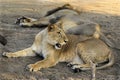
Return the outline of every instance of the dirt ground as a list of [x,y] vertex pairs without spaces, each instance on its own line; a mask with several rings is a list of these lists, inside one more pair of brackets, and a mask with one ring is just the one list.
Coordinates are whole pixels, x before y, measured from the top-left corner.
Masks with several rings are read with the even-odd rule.
[[[84,71],[77,73],[73,73],[73,72],[70,68],[66,66],[66,63],[60,63],[58,64],[54,67],[46,69],[42,69],[41,71],[35,72],[30,72],[25,69],[25,68],[28,64],[33,63],[37,61],[43,59],[38,56],[36,57],[11,58],[6,58],[1,56],[4,51],[11,51],[13,52],[31,46],[35,36],[38,32],[42,30],[43,29],[37,28],[26,28],[20,27],[14,24],[15,20],[19,17],[22,16],[26,16],[35,18],[39,18],[45,15],[47,11],[48,11],[54,8],[62,5],[69,2],[70,3],[74,6],[76,6],[80,11],[81,9],[81,13],[80,15],[81,19],[90,20],[99,24],[100,24],[104,33],[116,46],[120,46],[120,10],[119,5],[120,7],[120,1],[118,0],[91,0],[60,0],[62,1],[56,0],[57,1],[51,0],[0,0],[0,34],[4,36],[8,40],[8,44],[5,46],[0,45],[0,80],[90,80],[91,76],[91,71]],[[114,49],[112,49],[114,54],[115,54],[116,61],[114,65],[113,66],[103,70],[97,70],[97,80],[120,80],[120,57],[119,59],[120,54],[120,50]]]

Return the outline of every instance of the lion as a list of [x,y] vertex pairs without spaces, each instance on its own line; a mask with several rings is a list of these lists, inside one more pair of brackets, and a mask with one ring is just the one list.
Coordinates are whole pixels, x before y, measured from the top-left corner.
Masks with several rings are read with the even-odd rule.
[[[14,57],[20,57],[31,56],[35,56],[38,54],[44,57],[44,59],[33,64],[30,64],[26,67],[31,71],[37,71],[42,69],[43,68],[48,68],[56,65],[57,63],[62,62],[68,62],[69,65],[72,65],[72,69],[74,70],[79,69],[83,70],[87,70],[91,69],[91,65],[94,64],[95,64],[96,69],[101,69],[109,67],[113,65],[114,63],[114,56],[112,52],[109,48],[102,40],[95,38],[91,36],[82,36],[84,37],[77,35],[67,34],[65,33],[61,24],[49,24],[51,25],[47,25],[49,26],[37,34],[34,41],[32,46],[23,50],[22,50],[15,52],[5,52],[4,51],[3,56],[9,57],[7,58]],[[109,62],[104,65],[100,66],[96,66],[100,63],[106,62],[107,61]]]
[[17,19],[16,24],[17,24],[24,27],[37,27],[42,28],[40,27],[45,27],[49,24],[59,23],[59,21],[62,21],[63,23],[63,25],[62,25],[65,32],[65,33],[70,34],[79,35],[83,35],[92,36],[92,35],[96,38],[98,38],[105,42],[106,44],[112,48],[120,49],[120,47],[116,46],[115,45],[115,44],[110,41],[103,33],[99,24],[96,23],[88,20],[84,20],[79,17],[81,16],[79,16],[81,12],[77,9],[69,4],[66,4],[62,6],[49,11],[47,13],[45,16],[40,18],[41,19],[37,19],[26,17],[24,16]]

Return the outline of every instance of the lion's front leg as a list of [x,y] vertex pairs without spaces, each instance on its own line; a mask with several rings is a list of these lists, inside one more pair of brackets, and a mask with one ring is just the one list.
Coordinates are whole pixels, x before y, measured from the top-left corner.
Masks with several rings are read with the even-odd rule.
[[33,23],[31,23],[38,20],[33,18],[23,16],[19,18],[15,21],[15,24],[17,24],[23,27],[29,27],[33,26]]
[[17,19],[15,23],[23,27],[38,27],[45,26],[49,24],[49,18],[44,17],[40,19],[37,19],[25,17],[24,16],[22,17]]
[[29,23],[35,21],[37,21],[37,19],[27,17],[23,16],[19,18],[17,18],[17,21],[16,19],[15,24],[25,23]]
[[36,55],[32,49],[31,47],[26,49],[19,51],[11,53],[13,52],[8,53],[10,52],[5,52],[4,51],[3,56],[10,57],[18,57],[31,56],[35,56]]
[[59,62],[52,57],[47,57],[47,58],[41,61],[39,61],[33,64],[30,64],[26,67],[31,71],[37,71],[41,69],[42,68],[46,68],[51,67],[55,65],[57,64],[55,63]]

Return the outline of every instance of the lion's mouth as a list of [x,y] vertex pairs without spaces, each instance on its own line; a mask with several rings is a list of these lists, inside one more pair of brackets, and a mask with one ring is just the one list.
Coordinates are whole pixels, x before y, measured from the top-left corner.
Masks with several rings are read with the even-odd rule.
[[61,49],[62,47],[62,45],[58,43],[56,43],[55,46],[56,49]]

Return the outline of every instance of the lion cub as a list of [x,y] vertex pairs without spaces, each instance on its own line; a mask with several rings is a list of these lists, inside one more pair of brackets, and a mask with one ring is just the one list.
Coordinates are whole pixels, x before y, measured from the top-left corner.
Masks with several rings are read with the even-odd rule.
[[32,56],[36,56],[36,54],[39,54],[43,56],[44,58],[44,59],[33,64],[28,65],[29,70],[32,71],[37,71],[43,68],[46,68],[54,66],[59,62],[68,62],[68,63],[73,65],[73,69],[79,68],[82,70],[87,70],[91,68],[91,62],[95,64],[98,64],[109,60],[109,62],[102,66],[96,68],[98,69],[102,69],[113,65],[114,61],[114,57],[112,53],[106,44],[102,41],[101,40],[89,37],[88,39],[82,40],[82,37],[74,35],[66,35],[64,31],[60,25],[53,24],[51,25],[50,25],[46,28],[36,35],[35,40],[32,46],[23,50],[11,53],[4,52],[3,55],[3,56],[10,57],[17,57]]

